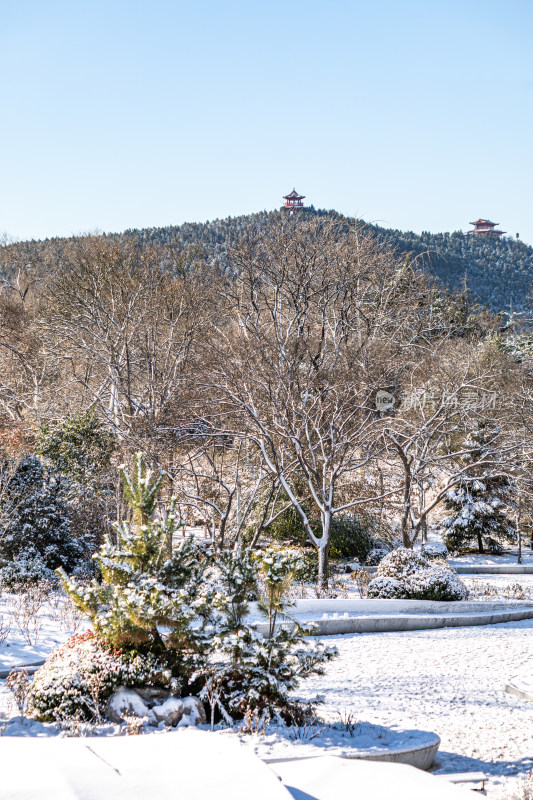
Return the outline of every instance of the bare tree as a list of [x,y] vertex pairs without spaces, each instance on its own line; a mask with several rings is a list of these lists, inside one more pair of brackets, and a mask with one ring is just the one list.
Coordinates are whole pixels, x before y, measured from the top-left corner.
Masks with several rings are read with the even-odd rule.
[[[397,486],[363,498],[356,488],[384,448],[382,434],[387,421],[376,405],[376,392],[398,385],[406,355],[431,331],[431,322],[422,302],[430,287],[410,265],[365,235],[358,227],[351,228],[320,220],[290,220],[234,248],[227,257],[237,277],[226,282],[223,299],[227,313],[224,324],[219,324],[212,338],[213,367],[205,377],[204,389],[212,400],[209,422],[235,437],[243,436],[256,449],[266,470],[276,478],[301,518],[308,537],[319,553],[319,586],[327,588],[328,555],[333,517],[397,491]],[[320,519],[320,535],[315,534],[302,499],[302,485]]]
[[483,349],[459,338],[441,341],[426,350],[405,372],[402,389],[384,434],[387,452],[388,476],[402,485],[401,500],[394,504],[400,511],[402,542],[408,548],[424,533],[430,513],[439,506],[453,487],[473,481],[481,469],[511,470],[515,462],[517,450],[516,442],[502,436],[501,426],[494,429],[492,440],[487,442],[482,456],[474,447],[464,443],[478,422],[497,416],[502,424],[505,417],[505,407],[509,405],[509,385],[505,392],[501,377],[501,365],[487,364]]
[[199,276],[192,267],[188,275],[172,273],[170,266],[163,268],[161,252],[146,245],[141,248],[135,240],[119,240],[88,236],[73,245],[64,256],[62,265],[48,292],[48,306],[41,316],[41,331],[47,345],[48,359],[60,367],[64,375],[64,390],[75,394],[80,405],[93,404],[122,439],[139,445],[139,440],[159,426],[167,427],[194,343],[206,317],[205,287],[209,285],[207,275]]

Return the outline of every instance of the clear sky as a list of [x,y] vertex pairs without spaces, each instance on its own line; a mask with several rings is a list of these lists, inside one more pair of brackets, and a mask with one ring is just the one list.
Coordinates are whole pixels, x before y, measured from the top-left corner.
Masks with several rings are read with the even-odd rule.
[[293,186],[318,208],[331,208],[390,227],[420,231],[465,230],[479,215],[501,223],[502,229],[533,244],[532,186],[533,182],[533,0],[268,0],[151,0],[145,3],[134,0],[0,0],[0,58],[2,81],[0,108],[0,229],[18,238],[38,238],[97,230],[110,231],[204,220],[275,208]]

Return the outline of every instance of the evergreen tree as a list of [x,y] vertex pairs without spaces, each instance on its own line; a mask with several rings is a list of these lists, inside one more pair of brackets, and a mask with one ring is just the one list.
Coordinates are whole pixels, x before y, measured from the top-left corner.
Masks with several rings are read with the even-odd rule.
[[157,498],[166,474],[148,469],[143,455],[139,453],[135,458],[132,474],[120,466],[124,493],[131,510],[131,521],[117,522],[114,526],[117,544],[108,536],[94,558],[101,571],[102,581],[94,580],[87,586],[71,579],[61,570],[62,582],[77,604],[91,619],[97,636],[115,647],[154,653],[169,665],[174,676],[187,680],[193,672],[201,667],[203,654],[209,641],[205,628],[211,616],[211,595],[205,585],[204,577],[207,561],[199,545],[191,538],[182,538],[177,545],[173,545],[173,537],[180,525],[174,502],[170,502],[165,514],[157,513]]
[[87,493],[100,492],[105,484],[105,473],[109,467],[111,458],[116,446],[114,437],[106,430],[92,408],[69,416],[56,425],[44,424],[36,444],[36,452],[51,464],[55,470],[68,477],[73,485]]
[[[450,550],[458,549],[476,544],[479,552],[484,553],[486,548],[495,552],[500,552],[502,543],[514,541],[515,530],[507,515],[507,511],[512,502],[514,486],[509,477],[503,473],[495,455],[495,444],[499,431],[491,423],[480,423],[463,446],[471,451],[464,458],[465,465],[478,463],[477,467],[465,473],[463,482],[449,490],[445,503],[445,508],[453,513],[441,523],[441,532]],[[486,462],[485,466],[478,466],[481,460]]]
[[43,570],[53,570],[60,567],[69,573],[82,561],[83,550],[80,544],[71,534],[71,525],[66,497],[68,486],[62,477],[45,471],[40,460],[34,456],[25,456],[11,475],[8,468],[4,470],[1,513],[2,525],[0,532],[0,562],[4,570],[13,572],[12,562],[24,563],[26,572],[32,572],[31,565],[37,578]]
[[[298,557],[293,554],[280,552],[266,552],[257,557],[247,552],[224,551],[220,553],[217,564],[220,576],[220,592],[217,602],[223,616],[218,626],[214,652],[206,685],[205,697],[212,696],[211,687],[217,685],[216,704],[226,717],[243,717],[249,710],[263,715],[282,714],[287,720],[300,704],[289,697],[289,692],[295,689],[301,680],[313,674],[323,675],[324,664],[336,655],[336,649],[304,640],[304,636],[310,632],[290,616],[286,595],[295,573],[301,566]],[[255,625],[246,621],[249,611],[249,599],[258,597],[258,608],[267,623],[265,631],[259,631]]]
[[115,437],[107,431],[92,408],[66,418],[56,425],[44,424],[36,443],[36,451],[53,470],[67,478],[69,487],[68,500],[72,511],[71,519],[78,538],[83,541],[87,555],[91,555],[102,541],[108,527],[109,505],[115,504],[115,486],[110,474],[110,462],[116,447]]

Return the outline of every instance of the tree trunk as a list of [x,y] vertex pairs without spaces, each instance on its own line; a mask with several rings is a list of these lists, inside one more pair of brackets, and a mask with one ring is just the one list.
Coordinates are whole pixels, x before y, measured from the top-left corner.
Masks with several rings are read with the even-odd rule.
[[478,545],[479,553],[482,554],[484,553],[482,535],[481,531],[477,533]]
[[516,514],[516,525],[518,544],[518,550],[517,563],[522,565],[522,541],[521,518],[521,498],[519,494],[517,503]]
[[318,586],[319,592],[327,592],[328,588],[328,573],[329,551],[329,541],[325,546],[321,545],[318,549]]

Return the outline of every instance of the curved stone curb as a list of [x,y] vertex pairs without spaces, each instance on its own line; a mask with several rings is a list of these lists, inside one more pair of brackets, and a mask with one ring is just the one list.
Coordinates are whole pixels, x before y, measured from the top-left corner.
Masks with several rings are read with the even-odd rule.
[[[398,632],[405,631],[428,630],[451,627],[465,627],[498,624],[529,619],[533,619],[533,607],[506,611],[450,614],[446,615],[440,614],[429,615],[425,614],[379,615],[313,620],[306,620],[304,624],[314,623],[313,635],[323,636],[356,633]],[[259,632],[266,634],[269,626],[265,623],[256,623],[255,627]]]
[[291,761],[298,761],[329,756],[337,756],[345,759],[387,762],[407,764],[427,771],[432,765],[441,742],[440,737],[436,734],[427,734],[429,742],[409,747],[392,747],[379,753],[374,750],[355,750],[351,753],[348,749],[330,748],[324,748],[324,752],[313,755],[307,755],[283,758],[262,758],[264,762],[268,764],[281,763]]
[[533,701],[533,673],[532,675],[524,686],[520,686],[520,682],[521,676],[516,676],[511,679],[509,683],[504,684],[504,690],[509,693],[529,701]]
[[353,755],[344,755],[345,758],[407,764],[423,770],[428,770],[432,766],[441,741],[439,736],[435,735],[435,741],[429,744],[416,747],[401,749],[392,749],[385,753],[376,754],[370,751],[366,753],[363,751]]
[[[464,564],[459,564],[449,561],[447,565],[458,574],[470,575],[471,574],[491,574],[500,575],[533,574],[533,565],[521,565],[517,564],[513,565],[475,564],[470,565]],[[371,574],[376,574],[378,567],[364,567],[360,567]]]
[[533,574],[533,566],[526,565],[458,565],[451,563],[449,564],[457,574],[469,575],[473,574],[500,575],[514,575]]
[[32,674],[38,670],[45,662],[45,658],[36,662],[29,664],[14,665],[8,668],[0,669],[0,679],[6,679],[10,673],[14,669],[25,669],[28,674]]

